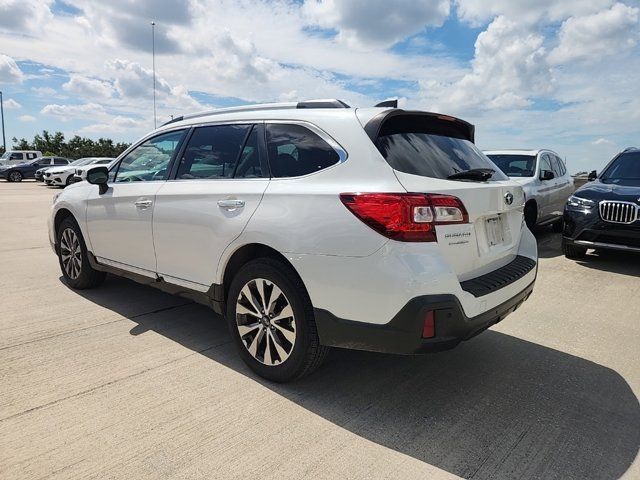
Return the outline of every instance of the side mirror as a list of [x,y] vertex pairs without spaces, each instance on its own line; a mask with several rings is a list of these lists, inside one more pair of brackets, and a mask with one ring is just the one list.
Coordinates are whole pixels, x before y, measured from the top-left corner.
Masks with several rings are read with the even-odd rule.
[[587,180],[590,181],[594,181],[596,178],[597,180],[597,172],[595,169],[588,174]]
[[108,189],[107,183],[109,178],[109,172],[107,167],[103,166],[95,166],[97,167],[89,168],[86,172],[86,178],[89,184],[95,184],[99,186],[99,193],[104,194]]
[[555,178],[555,176],[553,172],[549,170],[542,170],[540,174],[540,180],[546,181],[551,180]]

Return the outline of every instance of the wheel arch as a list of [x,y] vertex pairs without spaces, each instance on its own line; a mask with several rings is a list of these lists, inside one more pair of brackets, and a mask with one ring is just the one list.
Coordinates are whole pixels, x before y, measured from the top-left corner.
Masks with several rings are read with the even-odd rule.
[[55,215],[54,220],[54,231],[55,237],[57,240],[58,231],[60,224],[67,218],[71,218],[77,223],[79,223],[71,211],[63,207],[58,210]]
[[260,258],[271,258],[279,261],[289,267],[302,282],[304,284],[300,275],[296,269],[286,256],[266,244],[256,243],[244,244],[238,248],[230,255],[225,263],[221,268],[222,273],[221,277],[222,283],[222,293],[224,301],[226,302],[230,285],[238,271],[248,262]]

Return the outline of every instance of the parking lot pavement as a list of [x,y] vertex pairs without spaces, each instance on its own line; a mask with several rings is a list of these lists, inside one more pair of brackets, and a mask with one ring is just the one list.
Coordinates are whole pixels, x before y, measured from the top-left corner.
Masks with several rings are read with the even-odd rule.
[[578,262],[566,260],[559,252],[559,236],[546,231],[538,232],[540,255],[539,278],[532,298],[506,320],[453,351],[428,356],[406,357],[335,350],[316,374],[292,385],[276,385],[255,377],[236,356],[224,323],[208,309],[127,280],[109,277],[103,288],[77,293],[62,284],[57,262],[47,243],[46,222],[54,190],[32,182],[1,183],[0,193],[0,479],[41,478],[423,478],[502,478],[587,479],[640,478],[640,407],[637,397],[640,387],[640,256],[606,254]]

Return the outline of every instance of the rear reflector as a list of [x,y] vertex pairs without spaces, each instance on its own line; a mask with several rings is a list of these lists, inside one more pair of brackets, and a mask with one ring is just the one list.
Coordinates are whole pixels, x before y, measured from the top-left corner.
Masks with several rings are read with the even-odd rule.
[[433,338],[435,335],[435,328],[434,311],[428,311],[425,313],[422,334],[422,338]]
[[409,242],[432,242],[437,241],[435,225],[468,223],[468,214],[461,200],[453,196],[437,194],[397,193],[344,193],[339,196],[344,205],[360,220],[379,233],[394,240]]

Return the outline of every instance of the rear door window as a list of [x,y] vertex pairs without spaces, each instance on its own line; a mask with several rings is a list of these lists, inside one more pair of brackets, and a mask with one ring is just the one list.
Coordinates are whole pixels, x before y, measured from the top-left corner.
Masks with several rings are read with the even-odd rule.
[[273,178],[296,177],[314,173],[336,164],[340,161],[340,157],[336,150],[317,134],[304,126],[293,124],[270,124],[266,126],[268,155],[271,172]]
[[473,169],[491,169],[495,170],[491,180],[502,180],[507,179],[505,174],[469,140],[427,133],[415,132],[398,132],[393,134],[379,136],[376,145],[378,149],[391,167],[397,171],[431,178],[446,179],[453,174]]
[[[176,179],[209,179],[232,178],[243,146],[251,129],[251,125],[220,125],[218,126],[209,126],[196,128],[193,133],[181,158]],[[244,157],[247,162],[252,161],[248,152]],[[246,165],[245,174],[251,169]],[[259,173],[254,168],[253,173]]]
[[68,160],[61,158],[55,158],[54,160],[54,164],[57,165],[66,165],[69,163]]

